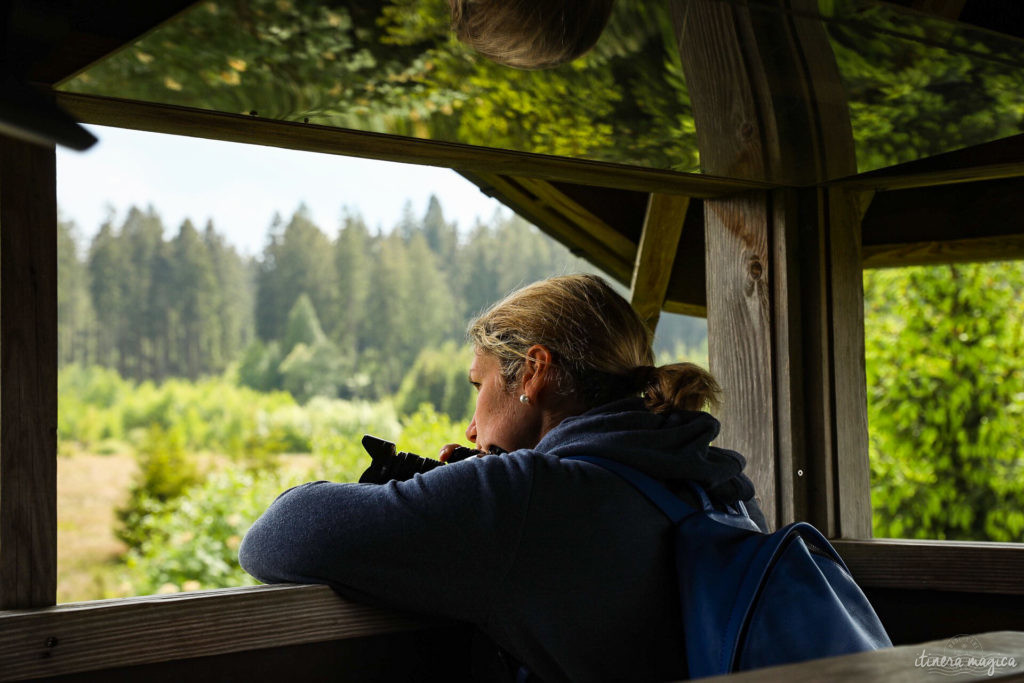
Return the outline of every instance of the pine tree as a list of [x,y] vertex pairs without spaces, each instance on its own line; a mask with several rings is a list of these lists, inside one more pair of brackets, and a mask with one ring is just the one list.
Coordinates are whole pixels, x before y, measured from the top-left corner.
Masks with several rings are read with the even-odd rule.
[[365,316],[370,287],[370,276],[373,241],[361,216],[357,214],[346,213],[343,218],[343,225],[333,246],[335,269],[337,275],[336,304],[334,314],[329,318],[334,324],[326,331],[342,353],[349,357],[354,357],[359,347],[359,334]]
[[119,238],[123,242],[127,257],[127,279],[123,282],[124,310],[119,331],[119,345],[122,349],[124,366],[129,377],[141,379],[153,376],[158,362],[156,358],[157,339],[163,334],[163,311],[151,307],[152,290],[167,284],[154,278],[155,266],[165,247],[162,222],[152,205],[144,211],[132,206],[122,225]]
[[124,312],[124,282],[127,278],[129,270],[126,265],[127,257],[117,236],[110,217],[103,223],[91,242],[88,261],[89,287],[97,324],[96,347],[96,360],[99,364],[117,369],[123,373],[124,369],[119,353],[118,344]]
[[[331,313],[336,310],[337,282],[330,240],[312,221],[307,208],[302,204],[282,232],[278,224],[272,227],[269,242],[264,252],[257,281],[257,328],[262,340],[280,339],[283,334],[288,313],[303,292],[308,295],[316,310]],[[328,319],[325,326],[329,329],[336,329],[336,322]]]
[[217,287],[213,267],[205,245],[191,221],[185,219],[171,245],[174,293],[173,310],[175,314],[171,337],[177,362],[174,368],[175,374],[194,379],[211,370],[203,351],[210,348],[210,336],[216,333]]
[[93,350],[91,337],[94,330],[92,306],[89,293],[88,270],[79,257],[74,222],[59,220],[57,240],[58,248],[58,360],[61,366],[71,363],[87,364],[91,362]]
[[212,371],[219,372],[239,356],[244,348],[253,339],[253,309],[254,301],[250,271],[246,260],[239,256],[235,249],[225,241],[224,237],[216,232],[212,221],[208,221],[203,234],[203,240],[210,258],[214,273],[218,295],[215,316],[217,324],[217,336],[209,338],[212,344],[207,364]]
[[440,201],[437,196],[431,194],[422,223],[424,236],[432,252],[436,255],[439,266],[443,269],[455,266],[457,253],[457,233],[455,225],[446,221]]

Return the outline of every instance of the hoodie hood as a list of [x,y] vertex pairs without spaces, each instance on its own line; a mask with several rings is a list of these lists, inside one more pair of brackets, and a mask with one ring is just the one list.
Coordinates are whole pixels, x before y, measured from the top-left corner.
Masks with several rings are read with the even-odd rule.
[[755,493],[752,483],[742,472],[746,462],[739,453],[709,445],[719,434],[720,423],[706,412],[678,411],[658,414],[648,411],[641,398],[628,398],[601,406],[578,416],[567,418],[544,436],[534,450],[558,457],[589,455],[620,462],[665,482],[688,480],[697,482],[716,500],[725,503],[751,499]]

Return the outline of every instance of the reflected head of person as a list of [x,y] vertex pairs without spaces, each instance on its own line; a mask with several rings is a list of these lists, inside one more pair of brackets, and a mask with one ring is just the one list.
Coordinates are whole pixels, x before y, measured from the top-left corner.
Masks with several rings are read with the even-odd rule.
[[700,484],[718,505],[747,501],[751,517],[764,526],[741,455],[712,445],[720,426],[703,408],[717,398],[718,388],[709,373],[686,362],[654,368],[650,332],[623,298],[598,276],[573,275],[547,279],[515,291],[471,322],[468,336],[476,351],[468,376],[478,391],[475,412],[466,434],[484,454],[385,484],[311,482],[283,493],[249,530],[240,548],[241,566],[263,582],[323,583],[357,600],[465,621],[477,627],[501,652],[496,670],[513,677],[521,664],[543,681],[607,679],[671,680],[688,674],[670,521],[629,484],[603,467],[573,457],[594,456],[623,463],[654,478],[694,503],[688,481]]
[[495,62],[521,69],[540,69],[553,67],[573,60],[585,53],[597,42],[610,17],[613,0],[450,0],[452,27],[458,39]]

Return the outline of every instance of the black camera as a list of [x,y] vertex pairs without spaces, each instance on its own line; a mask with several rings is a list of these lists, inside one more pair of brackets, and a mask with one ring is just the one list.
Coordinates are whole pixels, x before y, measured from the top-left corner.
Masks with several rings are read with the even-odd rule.
[[[372,463],[361,476],[358,482],[382,484],[393,480],[402,481],[412,478],[415,474],[427,472],[445,464],[438,460],[427,458],[411,453],[397,451],[395,444],[370,435],[363,435],[362,444],[371,457]],[[452,463],[482,454],[481,452],[470,448],[460,446],[453,451],[447,462]]]

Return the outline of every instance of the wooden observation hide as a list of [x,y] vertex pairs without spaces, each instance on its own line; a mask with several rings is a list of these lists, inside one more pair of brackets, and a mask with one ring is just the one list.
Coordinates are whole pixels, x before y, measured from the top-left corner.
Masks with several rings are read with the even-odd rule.
[[[670,47],[651,58],[677,75],[678,119],[629,114],[632,128],[592,134],[609,140],[603,149],[521,148],[422,123],[420,113],[385,130],[376,124],[356,125],[346,111],[308,116],[295,109],[257,108],[242,97],[230,108],[213,89],[207,106],[179,84],[114,79],[139,40],[175,30],[197,13],[217,14],[217,3],[162,0],[141,3],[14,0],[6,16],[5,74],[33,84],[78,121],[107,126],[452,168],[630,288],[633,305],[653,327],[662,311],[707,316],[711,367],[728,395],[720,444],[745,453],[770,523],[810,520],[831,538],[874,603],[897,645],[967,633],[1024,629],[1024,546],[871,539],[862,278],[864,268],[1024,258],[1024,128],[1003,128],[971,138],[964,132],[948,150],[923,147],[897,162],[870,155],[850,112],[875,95],[855,90],[838,52],[889,42],[940,50],[1017,75],[1024,73],[1024,9],[1014,0],[668,0],[654,4],[620,0],[612,34],[633,26]],[[71,680],[278,678],[284,675],[402,679],[425,666],[456,680],[464,670],[464,627],[414,619],[346,602],[323,587],[275,586],[56,606],[57,245],[55,149],[0,133],[0,611],[0,681],[66,675]],[[684,131],[641,149],[625,144],[659,122]],[[290,94],[293,103],[337,98],[315,84]],[[330,18],[331,2],[295,2],[292,11]],[[961,99],[972,112],[992,105],[968,92]],[[691,140],[693,161],[671,156]],[[448,40],[444,24],[428,35],[440,44]],[[425,37],[388,48],[402,54]],[[651,98],[667,87],[658,79]]]

